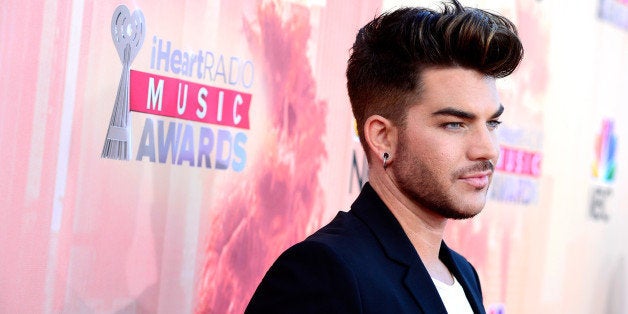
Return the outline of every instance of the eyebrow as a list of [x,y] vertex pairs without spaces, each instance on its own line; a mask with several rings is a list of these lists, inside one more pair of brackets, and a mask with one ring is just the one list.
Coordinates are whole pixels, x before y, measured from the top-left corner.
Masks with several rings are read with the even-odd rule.
[[[445,116],[454,116],[463,119],[469,120],[473,120],[477,118],[477,115],[466,111],[460,110],[452,107],[448,107],[439,110],[431,114],[434,116],[444,115]],[[489,119],[494,119],[499,117],[504,112],[504,108],[501,103],[498,109]]]

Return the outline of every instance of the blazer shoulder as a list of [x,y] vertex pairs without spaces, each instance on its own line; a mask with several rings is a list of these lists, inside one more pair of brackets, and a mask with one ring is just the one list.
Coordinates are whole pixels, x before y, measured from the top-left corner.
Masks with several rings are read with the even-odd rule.
[[253,296],[247,308],[245,313],[319,313],[323,312],[334,313],[359,313],[361,304],[355,277],[352,271],[339,254],[326,243],[312,239],[308,239],[293,246],[287,250],[278,258],[265,275]]

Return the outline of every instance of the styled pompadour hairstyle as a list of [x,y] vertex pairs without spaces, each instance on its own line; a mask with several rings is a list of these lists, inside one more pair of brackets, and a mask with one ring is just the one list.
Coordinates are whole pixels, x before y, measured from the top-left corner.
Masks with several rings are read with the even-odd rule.
[[353,45],[346,73],[348,92],[361,143],[368,155],[368,147],[365,141],[363,127],[367,118],[376,114],[383,116],[399,126],[405,126],[405,120],[409,106],[417,100],[421,91],[421,75],[424,69],[433,68],[460,67],[475,70],[490,77],[501,78],[507,76],[513,72],[523,58],[523,47],[514,24],[505,17],[476,8],[463,7],[457,0],[444,4],[441,12],[425,8],[403,8],[380,15],[360,29]]

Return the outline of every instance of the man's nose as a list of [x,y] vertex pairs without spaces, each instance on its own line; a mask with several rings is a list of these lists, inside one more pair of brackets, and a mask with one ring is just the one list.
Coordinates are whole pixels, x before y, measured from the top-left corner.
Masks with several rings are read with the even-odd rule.
[[469,139],[468,159],[473,160],[491,160],[494,162],[496,162],[499,155],[499,146],[496,135],[493,131],[488,129],[488,127],[479,127],[473,134]]

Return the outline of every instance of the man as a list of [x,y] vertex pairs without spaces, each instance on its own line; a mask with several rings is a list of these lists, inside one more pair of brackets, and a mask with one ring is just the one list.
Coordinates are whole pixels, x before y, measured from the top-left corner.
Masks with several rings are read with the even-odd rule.
[[442,239],[447,220],[473,217],[482,210],[499,151],[495,133],[503,107],[496,92],[495,79],[511,74],[522,59],[523,50],[514,25],[503,17],[477,9],[463,7],[454,0],[438,12],[422,8],[405,8],[381,15],[362,28],[357,35],[347,69],[348,91],[361,142],[369,162],[369,180],[348,212],[340,212],[333,221],[302,242],[285,251],[272,266],[257,289],[247,309],[247,313],[485,313],[478,274],[467,260],[446,246]]

